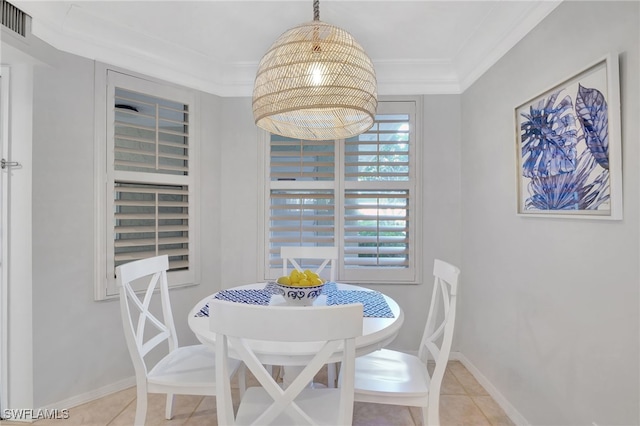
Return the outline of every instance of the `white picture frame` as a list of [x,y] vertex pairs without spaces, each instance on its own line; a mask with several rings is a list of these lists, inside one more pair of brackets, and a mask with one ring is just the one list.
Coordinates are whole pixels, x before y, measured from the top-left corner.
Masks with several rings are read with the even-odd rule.
[[517,214],[522,216],[622,220],[622,182],[619,69],[617,54],[609,54],[576,74],[515,108],[517,173]]

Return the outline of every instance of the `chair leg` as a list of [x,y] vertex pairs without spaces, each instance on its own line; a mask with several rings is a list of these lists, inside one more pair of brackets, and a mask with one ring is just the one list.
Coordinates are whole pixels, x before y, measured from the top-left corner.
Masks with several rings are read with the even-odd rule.
[[429,404],[429,407],[422,407],[422,411],[423,423],[424,426],[439,426],[440,422],[439,415],[439,409],[438,404]]
[[165,418],[168,420],[172,419],[173,415],[172,413],[173,409],[174,398],[174,394],[170,393],[169,392],[166,396],[166,401]]
[[327,374],[328,388],[336,388],[337,370],[336,364],[334,363],[329,363],[331,364],[327,364]]
[[145,425],[147,406],[147,389],[143,387],[138,385],[137,390],[136,407],[136,411],[134,423],[135,426],[143,426]]

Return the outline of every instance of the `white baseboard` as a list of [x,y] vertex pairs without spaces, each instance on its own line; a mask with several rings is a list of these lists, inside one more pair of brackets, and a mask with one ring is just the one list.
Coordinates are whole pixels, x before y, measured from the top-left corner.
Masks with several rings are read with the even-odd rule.
[[461,362],[465,367],[484,388],[489,394],[504,411],[507,416],[518,426],[529,426],[530,424],[526,419],[508,400],[480,371],[475,365],[460,352],[455,352],[451,351],[449,359],[452,360],[456,360]]
[[131,376],[122,380],[82,394],[42,407],[44,409],[69,409],[92,401],[128,388],[136,385],[135,376]]

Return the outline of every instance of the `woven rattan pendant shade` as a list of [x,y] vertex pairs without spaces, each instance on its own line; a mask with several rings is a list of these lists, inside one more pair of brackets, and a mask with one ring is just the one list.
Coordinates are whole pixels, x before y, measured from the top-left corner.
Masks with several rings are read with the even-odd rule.
[[372,63],[362,47],[348,32],[319,20],[315,20],[300,25],[285,32],[277,39],[261,60],[256,77],[253,95],[253,111],[256,124],[269,132],[292,138],[312,140],[324,140],[348,138],[365,132],[373,125],[377,104],[377,82]]

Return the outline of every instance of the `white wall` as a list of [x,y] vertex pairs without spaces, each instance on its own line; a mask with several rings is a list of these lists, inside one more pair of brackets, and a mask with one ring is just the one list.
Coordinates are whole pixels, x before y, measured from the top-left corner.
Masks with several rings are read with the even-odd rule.
[[220,132],[216,136],[216,143],[220,144],[221,156],[220,186],[221,190],[221,238],[220,242],[222,271],[220,279],[221,288],[227,288],[246,283],[255,282],[258,278],[257,266],[258,232],[258,218],[262,219],[263,215],[258,209],[258,132],[254,123],[250,98],[223,98],[220,118],[221,122]]
[[[578,424],[587,425],[639,424],[639,219],[638,81],[639,2],[564,2],[470,88],[462,95],[462,269],[464,277],[461,289],[457,348],[470,360],[531,424],[560,425]],[[624,221],[530,218],[516,217],[514,107],[541,93],[609,53],[620,51],[624,203]]]

